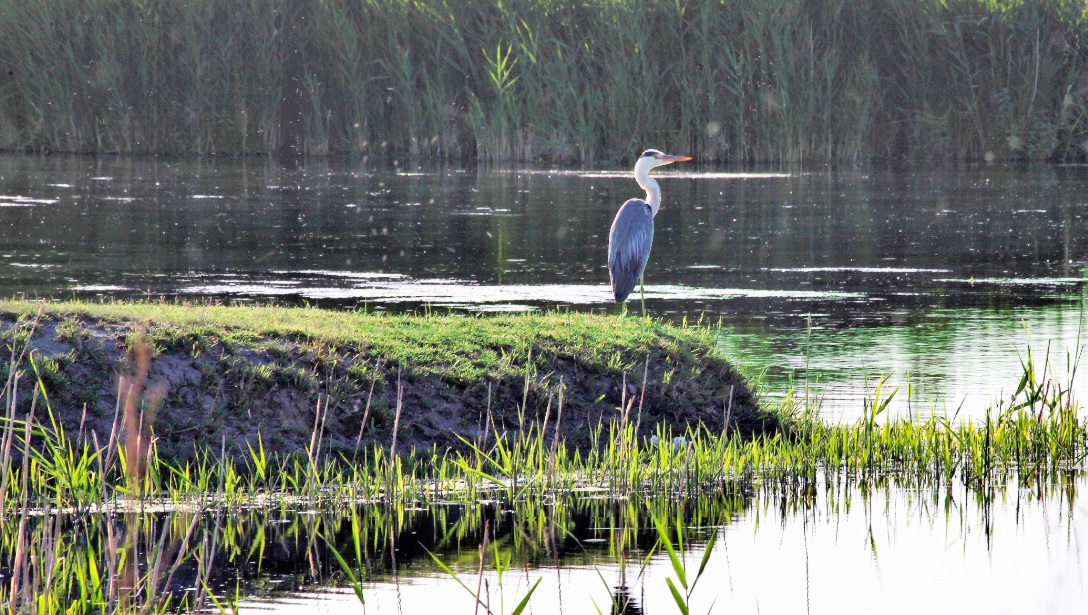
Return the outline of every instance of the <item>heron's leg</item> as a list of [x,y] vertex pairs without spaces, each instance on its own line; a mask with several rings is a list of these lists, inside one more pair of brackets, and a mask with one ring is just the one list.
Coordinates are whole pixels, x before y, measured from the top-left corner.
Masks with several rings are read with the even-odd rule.
[[642,311],[642,315],[646,316],[645,298],[644,291],[644,275],[640,277],[640,291]]

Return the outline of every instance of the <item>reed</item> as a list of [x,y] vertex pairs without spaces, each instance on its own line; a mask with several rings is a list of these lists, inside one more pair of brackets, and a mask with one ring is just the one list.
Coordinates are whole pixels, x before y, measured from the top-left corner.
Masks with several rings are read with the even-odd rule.
[[13,0],[0,6],[0,148],[40,151],[222,154],[357,155],[384,161],[419,158],[584,161],[633,157],[648,144],[692,154],[704,161],[867,161],[875,158],[1057,160],[1084,159],[1088,150],[1088,10],[1067,0],[877,0],[873,2],[762,0],[645,3],[617,0],[520,0],[450,4],[441,0],[341,3],[312,0],[183,0],[82,0],[60,4],[34,0]]
[[[0,587],[0,601],[19,613],[104,612],[118,613],[177,612],[236,612],[240,599],[269,596],[287,560],[306,572],[289,580],[289,593],[333,583],[349,585],[358,600],[370,600],[375,584],[395,580],[396,566],[413,568],[413,577],[444,573],[456,577],[481,613],[508,613],[530,601],[536,568],[620,564],[618,584],[601,580],[612,594],[613,609],[628,604],[641,580],[643,593],[669,590],[682,613],[723,594],[723,587],[708,588],[699,579],[711,553],[719,553],[730,538],[719,529],[740,516],[811,513],[815,490],[767,480],[752,482],[729,482],[680,501],[636,492],[621,500],[586,496],[586,492],[453,504],[448,501],[427,508],[418,502],[360,503],[344,499],[204,508],[167,507],[142,513],[80,512],[43,508],[23,517],[23,523],[0,525],[0,558],[10,562],[23,543],[25,571],[13,586],[8,578]],[[994,529],[983,521],[993,505],[1006,498],[1035,498],[1034,506],[1046,506],[1039,498],[1075,498],[1076,482],[1061,478],[1052,482],[1022,485],[997,481],[984,485],[940,482],[917,486],[914,508],[922,522],[965,524],[990,534]],[[840,479],[819,490],[829,512],[879,506],[897,487],[891,480]],[[670,577],[650,587],[642,575],[654,555]],[[641,563],[637,577],[622,571],[627,559]],[[566,604],[586,604],[586,596],[572,595]],[[525,570],[511,582],[510,572]],[[591,537],[596,545],[578,542]],[[273,566],[262,574],[261,565]]]
[[[666,583],[674,602],[682,615],[689,615],[691,610],[691,597],[704,572],[716,542],[717,534],[713,534],[707,543],[695,574],[689,578],[689,574],[686,559],[684,539],[685,528],[683,519],[678,517],[673,523],[667,525],[664,519],[654,518],[654,524],[658,534],[658,543],[663,546],[668,556],[676,582],[671,578],[666,578]],[[677,544],[674,548],[671,536],[674,532],[677,539]]]
[[1088,454],[1088,425],[1066,388],[1038,373],[1029,356],[1016,395],[995,405],[981,422],[953,422],[944,417],[880,419],[882,410],[894,394],[875,389],[864,418],[852,425],[832,425],[805,418],[793,419],[782,432],[749,439],[701,429],[678,436],[661,428],[655,445],[636,438],[631,423],[596,428],[593,438],[598,444],[586,451],[575,450],[538,428],[522,434],[495,431],[487,446],[465,440],[462,450],[414,450],[394,456],[379,446],[361,451],[354,462],[346,457],[315,460],[309,456],[268,454],[260,443],[247,458],[236,460],[219,451],[177,465],[145,452],[144,478],[136,487],[123,441],[114,443],[115,455],[84,440],[75,443],[52,417],[47,396],[23,419],[4,418],[3,429],[13,438],[3,502],[5,517],[19,517],[28,508],[96,509],[107,506],[140,511],[147,501],[243,503],[259,499],[285,500],[299,495],[313,501],[337,500],[398,502],[455,500],[468,502],[487,497],[523,498],[590,489],[620,497],[648,492],[665,499],[681,499],[734,481],[775,481],[792,486],[814,481],[875,480],[891,476],[905,484],[958,481],[981,485],[1004,480],[1045,481],[1082,467]]

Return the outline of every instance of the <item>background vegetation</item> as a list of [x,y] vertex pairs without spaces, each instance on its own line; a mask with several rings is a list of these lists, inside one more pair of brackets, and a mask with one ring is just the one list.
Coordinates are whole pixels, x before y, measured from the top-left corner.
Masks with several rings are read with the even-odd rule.
[[0,147],[16,150],[143,153],[352,154],[378,159],[411,158],[572,161],[630,157],[649,144],[717,161],[863,161],[876,158],[1083,160],[1088,152],[1088,9],[1080,0],[762,0],[655,2],[612,0],[364,0],[349,3],[320,0],[3,0],[0,4]]

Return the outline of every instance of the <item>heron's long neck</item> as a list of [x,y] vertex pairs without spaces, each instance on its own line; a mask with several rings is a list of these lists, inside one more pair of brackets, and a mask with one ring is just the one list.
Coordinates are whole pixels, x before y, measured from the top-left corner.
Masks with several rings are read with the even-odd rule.
[[650,208],[653,216],[656,217],[661,204],[661,191],[658,183],[649,176],[649,169],[637,165],[635,174],[637,183],[646,191],[646,201]]

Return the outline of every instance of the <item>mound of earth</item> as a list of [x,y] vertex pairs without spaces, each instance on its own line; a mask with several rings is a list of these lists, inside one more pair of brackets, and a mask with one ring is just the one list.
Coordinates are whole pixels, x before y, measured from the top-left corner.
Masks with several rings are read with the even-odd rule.
[[[760,411],[745,380],[707,344],[682,337],[679,327],[658,326],[638,348],[585,350],[563,337],[570,331],[550,333],[546,320],[523,323],[535,333],[531,354],[508,340],[479,341],[477,346],[436,347],[411,363],[372,341],[379,336],[412,347],[414,331],[411,320],[375,317],[359,335],[324,339],[319,335],[185,321],[133,313],[97,315],[91,310],[48,311],[40,315],[8,308],[0,318],[0,377],[6,382],[12,366],[19,375],[16,411],[21,418],[29,411],[38,379],[48,396],[48,407],[69,437],[96,435],[99,444],[138,428],[155,437],[161,457],[182,460],[203,449],[217,452],[223,444],[233,455],[242,455],[260,439],[268,452],[304,451],[319,439],[322,452],[350,454],[358,446],[391,446],[396,432],[397,449],[461,447],[488,434],[545,428],[549,440],[556,429],[569,445],[584,448],[608,438],[610,427],[625,420],[638,425],[640,435],[648,436],[660,429],[677,435],[701,428],[720,433],[728,419],[729,429],[749,435],[779,428],[777,417]],[[500,358],[467,376],[457,366],[490,353]],[[488,318],[461,318],[450,326],[472,328]],[[46,405],[38,400],[36,421],[48,425]],[[591,317],[590,326],[607,326],[618,317]],[[457,338],[474,339],[475,330]]]

